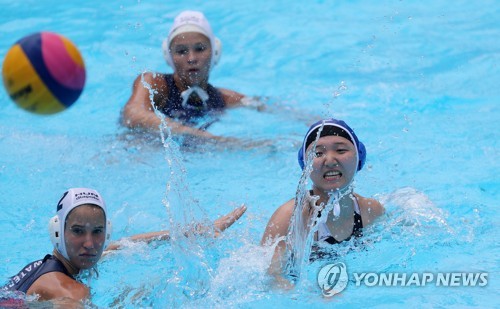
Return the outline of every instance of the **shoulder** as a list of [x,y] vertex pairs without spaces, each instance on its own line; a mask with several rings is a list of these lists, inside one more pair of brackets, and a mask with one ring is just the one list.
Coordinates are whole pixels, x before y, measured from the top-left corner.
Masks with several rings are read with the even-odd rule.
[[38,278],[27,291],[27,294],[39,294],[41,300],[47,300],[61,298],[70,298],[76,300],[81,300],[87,298],[89,295],[89,291],[88,287],[63,273],[59,272],[51,272],[43,275]]
[[289,221],[289,220],[293,214],[293,212],[295,204],[295,199],[291,199],[285,203],[278,208],[274,213],[271,219],[275,219],[281,221],[281,220],[285,220]]
[[261,242],[263,244],[267,243],[271,238],[271,241],[278,237],[286,235],[290,224],[291,216],[292,218],[295,203],[295,199],[291,199],[279,207],[274,213],[270,219],[268,223]]
[[218,92],[219,91],[226,106],[231,107],[236,106],[240,104],[241,100],[244,96],[243,94],[236,92],[232,90],[221,88],[217,88]]
[[385,213],[385,210],[382,204],[378,201],[372,198],[367,198],[355,193],[356,199],[357,199],[364,225],[369,225],[373,223],[376,219]]
[[[150,107],[149,95],[150,97],[150,92],[148,88],[151,88],[155,90],[154,95],[155,101],[168,95],[168,88],[167,83],[165,78],[165,74],[150,72],[146,72],[137,76],[133,83],[133,87],[131,96],[126,104],[126,108],[138,106],[143,106]],[[126,109],[125,112],[129,112]]]
[[157,88],[163,87],[167,85],[166,78],[166,74],[153,72],[145,72],[143,73],[138,75],[134,81],[134,87],[140,86],[144,88],[144,86],[143,82],[145,82],[151,85],[152,87]]

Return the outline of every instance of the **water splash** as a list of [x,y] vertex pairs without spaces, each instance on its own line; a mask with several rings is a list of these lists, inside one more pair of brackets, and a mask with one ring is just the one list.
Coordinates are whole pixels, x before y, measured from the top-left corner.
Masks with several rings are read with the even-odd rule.
[[[155,91],[144,79],[144,74],[141,75],[141,82],[149,91],[149,98],[154,111],[161,121],[159,128],[168,168],[165,197],[162,202],[166,209],[169,220],[172,251],[177,265],[177,270],[166,283],[181,288],[183,295],[189,298],[197,298],[202,296],[208,291],[212,270],[211,266],[206,263],[206,251],[201,245],[197,236],[202,226],[206,227],[211,226],[204,211],[192,197],[186,179],[186,170],[184,166],[178,144],[173,140],[171,131],[163,114],[157,110],[153,100]],[[180,289],[170,288],[168,294],[163,290],[156,291],[157,297],[162,298],[167,298],[172,302],[179,304],[183,303],[183,296],[174,292]],[[213,229],[208,228],[208,234],[213,233]]]
[[389,194],[380,197],[380,202],[389,207],[396,207],[391,213],[391,218],[387,221],[393,228],[398,227],[410,227],[412,236],[420,236],[427,235],[435,229],[441,231],[443,230],[450,234],[454,234],[453,230],[448,224],[446,220],[447,214],[444,210],[437,207],[430,199],[427,195],[411,187],[405,187],[396,190]]
[[253,303],[257,300],[266,298],[269,287],[267,283],[267,269],[274,252],[274,246],[265,247],[255,244],[247,243],[236,249],[227,257],[221,258],[210,288],[205,298],[196,300],[190,303],[190,307],[197,308],[204,307],[208,307],[212,308],[217,307],[223,308],[244,306]]
[[326,103],[324,103],[324,109],[323,114],[325,118],[329,117],[330,111],[332,110],[332,106],[331,106],[334,102],[336,100],[348,90],[348,88],[345,82],[341,81],[339,86],[331,93],[332,97],[332,100]]
[[[410,187],[396,189],[390,193],[376,197],[385,207],[386,213],[380,217],[371,225],[363,228],[363,235],[359,249],[355,255],[350,256],[349,251],[342,254],[343,259],[349,262],[351,267],[356,267],[365,270],[369,269],[387,272],[405,269],[421,269],[421,267],[429,267],[429,261],[425,260],[425,255],[435,251],[434,256],[442,252],[442,248],[456,245],[463,246],[464,231],[457,232],[451,225],[446,211],[436,206],[434,202],[424,193]],[[457,241],[457,234],[462,236]],[[458,229],[469,229],[463,226]],[[454,245],[455,241],[460,242]],[[391,252],[390,256],[387,252]]]
[[344,81],[341,81],[340,85],[333,93],[333,97],[334,99],[340,96],[340,95],[348,90],[348,88],[345,83]]

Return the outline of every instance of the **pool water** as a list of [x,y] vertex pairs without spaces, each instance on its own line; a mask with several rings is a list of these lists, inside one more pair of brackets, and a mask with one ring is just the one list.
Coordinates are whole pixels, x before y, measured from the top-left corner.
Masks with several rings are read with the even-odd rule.
[[[499,133],[500,32],[500,4],[496,1],[341,1],[255,1],[244,3],[229,1],[155,1],[28,1],[2,1],[0,56],[2,60],[12,44],[25,35],[42,30],[57,32],[73,40],[86,62],[87,81],[80,99],[67,111],[51,116],[32,115],[16,107],[3,89],[0,93],[0,230],[2,237],[0,260],[1,282],[18,272],[20,268],[52,250],[46,227],[61,193],[69,187],[87,186],[98,189],[106,199],[113,224],[114,240],[133,234],[169,228],[190,219],[212,220],[245,202],[249,211],[219,239],[183,240],[181,236],[172,243],[126,244],[124,250],[105,256],[99,265],[100,278],[91,280],[93,304],[101,308],[230,307],[323,307],[335,305],[346,307],[499,307],[499,217],[496,210],[499,196]],[[316,261],[306,267],[305,275],[293,291],[283,291],[270,287],[265,271],[272,254],[258,245],[273,210],[294,196],[301,174],[295,154],[309,125],[320,118],[333,116],[349,122],[368,149],[368,159],[355,184],[357,193],[379,199],[386,206],[387,214],[365,232],[362,247],[344,242],[335,250],[350,273],[488,272],[486,287],[418,287],[356,286],[352,280],[344,291],[331,298],[324,298],[315,280],[319,269],[329,261]],[[266,99],[267,112],[244,109],[229,110],[209,132],[261,143],[259,147],[235,147],[226,149],[207,145],[188,150],[169,139],[164,146],[159,138],[144,140],[122,128],[118,122],[121,109],[131,93],[132,80],[144,70],[170,72],[161,55],[161,44],[175,15],[185,9],[203,10],[224,47],[220,64],[211,72],[211,84]]]

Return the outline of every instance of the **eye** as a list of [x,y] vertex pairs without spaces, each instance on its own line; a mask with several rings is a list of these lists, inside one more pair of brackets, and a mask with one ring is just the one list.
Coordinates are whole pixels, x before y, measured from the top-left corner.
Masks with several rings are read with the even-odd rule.
[[97,228],[93,230],[93,234],[98,235],[102,234],[103,232],[104,234],[104,228]]
[[179,55],[183,55],[188,53],[189,49],[187,47],[181,46],[177,46],[174,51],[175,53],[175,54]]
[[76,235],[80,235],[84,234],[85,230],[83,228],[77,227],[73,227],[70,229],[72,233]]
[[194,48],[194,51],[198,52],[202,52],[206,50],[207,48],[208,47],[204,44],[196,44]]
[[326,153],[327,149],[323,146],[317,146],[315,149],[315,150],[314,154],[316,158],[323,157]]

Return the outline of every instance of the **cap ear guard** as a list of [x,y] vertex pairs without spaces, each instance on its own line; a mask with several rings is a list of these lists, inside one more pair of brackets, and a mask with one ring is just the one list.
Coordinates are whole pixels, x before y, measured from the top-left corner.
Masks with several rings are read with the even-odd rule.
[[59,251],[64,257],[68,258],[67,255],[66,251],[65,246],[62,242],[63,237],[61,235],[61,225],[59,221],[59,217],[56,215],[50,219],[49,224],[49,231],[50,239],[55,249]]
[[358,151],[358,164],[357,171],[360,171],[363,167],[365,163],[366,159],[366,153],[367,153],[365,145],[360,141],[359,140]]
[[104,249],[106,249],[106,248],[109,243],[111,239],[112,229],[112,225],[111,221],[106,219],[106,235],[104,245]]
[[169,66],[173,68],[174,68],[173,60],[169,49],[168,42],[168,37],[164,39],[162,45],[162,49],[164,58]]
[[220,60],[222,52],[222,44],[219,38],[215,37],[214,39],[214,43],[212,55],[212,66],[214,66],[218,64]]

